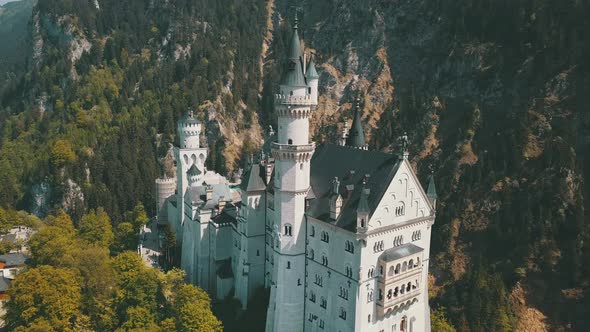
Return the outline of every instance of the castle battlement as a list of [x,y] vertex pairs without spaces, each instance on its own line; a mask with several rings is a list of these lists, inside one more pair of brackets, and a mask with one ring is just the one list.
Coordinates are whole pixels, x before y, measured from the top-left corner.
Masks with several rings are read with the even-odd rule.
[[316,101],[312,99],[312,97],[308,95],[304,96],[292,96],[279,94],[275,94],[275,104],[282,105],[297,105],[310,106],[315,105],[318,103]]

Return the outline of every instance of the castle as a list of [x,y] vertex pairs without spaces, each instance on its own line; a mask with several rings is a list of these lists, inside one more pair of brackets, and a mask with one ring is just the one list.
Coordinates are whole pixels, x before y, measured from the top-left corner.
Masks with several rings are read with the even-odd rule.
[[213,299],[221,300],[232,294],[246,308],[256,290],[263,287],[271,290],[265,331],[430,331],[430,322],[427,284],[431,228],[434,222],[437,196],[432,175],[426,193],[409,163],[406,143],[398,155],[368,150],[357,105],[352,126],[339,145],[324,144],[316,146],[309,138],[309,119],[318,103],[318,76],[313,59],[307,60],[301,48],[296,22],[284,71],[275,100],[275,111],[278,118],[278,131],[270,135],[262,149],[259,160],[250,162],[239,185],[232,184],[222,176],[206,169],[207,149],[200,146],[201,124],[190,113],[178,123],[179,146],[174,148],[177,167],[176,179],[160,179],[156,181],[160,222],[168,222],[176,232],[181,248],[181,266],[190,281],[207,291]]

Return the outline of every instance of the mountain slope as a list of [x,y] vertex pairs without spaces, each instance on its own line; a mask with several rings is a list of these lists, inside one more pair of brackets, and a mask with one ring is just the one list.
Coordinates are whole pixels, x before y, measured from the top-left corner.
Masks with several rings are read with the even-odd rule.
[[[303,36],[308,49],[314,52],[320,74],[321,102],[312,124],[315,141],[334,141],[339,123],[351,120],[351,100],[360,90],[370,148],[396,152],[399,136],[406,132],[411,140],[411,158],[424,180],[432,164],[440,194],[439,214],[433,231],[432,306],[444,305],[458,331],[510,331],[533,325],[546,330],[585,331],[590,298],[589,289],[588,205],[590,165],[585,159],[590,143],[590,122],[585,97],[590,94],[589,70],[590,44],[589,1],[538,0],[522,1],[447,0],[347,1],[300,1]],[[205,123],[210,151],[209,167],[223,172],[240,166],[240,157],[255,151],[262,138],[262,128],[275,124],[271,103],[295,7],[288,1],[139,1],[74,1],[40,0],[30,20],[31,50],[27,75],[10,86],[0,106],[0,183],[0,204],[23,207],[41,214],[54,207],[66,207],[76,218],[89,208],[104,206],[116,222],[140,200],[153,212],[153,180],[163,171],[157,162],[173,140],[176,120],[190,106]]]

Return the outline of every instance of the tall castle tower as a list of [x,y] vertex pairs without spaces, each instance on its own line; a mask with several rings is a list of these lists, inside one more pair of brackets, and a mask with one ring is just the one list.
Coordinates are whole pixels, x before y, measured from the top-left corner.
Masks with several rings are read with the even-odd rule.
[[202,130],[202,125],[194,116],[191,110],[178,122],[177,129],[179,140],[179,146],[175,148],[175,157],[177,164],[177,173],[178,213],[179,217],[173,226],[177,234],[177,238],[181,238],[179,235],[180,228],[184,222],[185,208],[183,203],[187,189],[189,186],[187,172],[194,166],[192,171],[197,174],[193,174],[194,180],[201,182],[205,172],[205,163],[207,156],[207,149],[200,147],[200,137]]
[[305,201],[310,189],[310,161],[315,149],[315,144],[309,141],[309,118],[317,103],[318,75],[312,60],[307,64],[302,54],[296,17],[290,47],[279,92],[275,97],[275,111],[278,117],[278,141],[272,145],[272,154],[275,159],[274,192],[275,219],[272,239],[273,243],[274,267],[272,273],[270,301],[267,316],[266,331],[302,331],[304,326],[305,274]]

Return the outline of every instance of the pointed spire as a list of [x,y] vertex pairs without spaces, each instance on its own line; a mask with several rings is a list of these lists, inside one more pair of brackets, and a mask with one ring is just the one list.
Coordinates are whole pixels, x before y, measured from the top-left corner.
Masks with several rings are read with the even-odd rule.
[[310,61],[307,68],[306,72],[306,76],[308,80],[318,79],[319,77],[318,73],[317,72],[314,61],[312,56],[310,56]]
[[298,21],[297,14],[295,14],[295,16],[293,28],[293,34],[291,40],[290,48],[289,53],[289,59],[294,60],[299,60],[299,59],[301,55],[301,48],[300,41],[298,33]]
[[300,40],[298,33],[298,23],[297,16],[295,16],[295,22],[293,28],[293,32],[290,44],[288,53],[288,57],[284,74],[281,84],[294,87],[306,87],[306,82],[304,72],[303,72],[305,64],[303,63]]
[[429,177],[429,182],[428,186],[427,193],[428,198],[432,200],[436,200],[438,198],[435,184],[434,177],[434,171],[431,171],[431,173]]
[[404,132],[403,136],[400,137],[401,147],[401,155],[403,158],[404,159],[408,159],[409,153],[408,146],[409,148],[409,140],[406,132]]
[[361,190],[361,193],[358,206],[357,209],[357,214],[360,213],[368,213],[369,211],[368,199],[369,193],[370,192],[366,185],[366,180],[363,180],[363,186]]
[[346,140],[346,146],[362,149],[366,149],[364,130],[362,125],[360,111],[361,113],[360,106],[360,99],[361,98],[357,97],[353,120],[351,127],[348,133],[348,136]]

